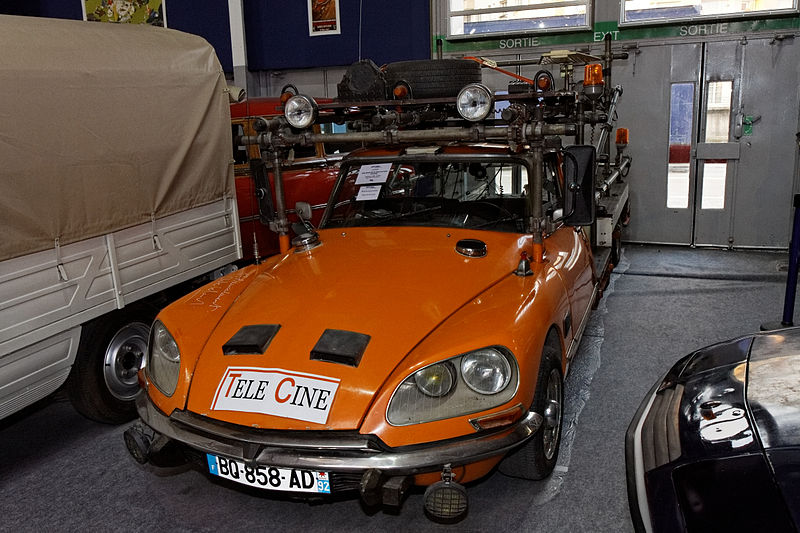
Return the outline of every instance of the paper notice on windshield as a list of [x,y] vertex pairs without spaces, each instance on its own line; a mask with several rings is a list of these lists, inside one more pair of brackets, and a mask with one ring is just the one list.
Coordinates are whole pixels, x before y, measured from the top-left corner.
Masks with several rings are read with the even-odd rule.
[[377,200],[379,197],[382,185],[367,185],[361,187],[358,192],[356,199],[356,201]]
[[388,178],[392,163],[385,163],[383,164],[376,164],[362,165],[360,169],[355,183],[356,185],[377,184],[381,184],[386,182]]

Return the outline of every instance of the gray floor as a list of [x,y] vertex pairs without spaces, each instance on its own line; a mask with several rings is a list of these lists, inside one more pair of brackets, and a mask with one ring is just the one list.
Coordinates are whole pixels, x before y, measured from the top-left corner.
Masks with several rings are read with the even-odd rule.
[[485,531],[489,530],[631,532],[624,473],[624,431],[647,389],[680,357],[696,348],[759,329],[760,324],[781,319],[786,273],[786,254],[629,246],[590,325],[567,381],[567,399],[564,441],[555,474],[543,483],[509,479],[496,472],[469,488],[470,508],[468,518],[453,527],[430,523],[421,512],[421,494],[412,494],[398,514],[367,513],[355,499],[313,504],[282,499],[271,494],[239,490],[215,482],[198,470],[178,470],[159,474],[138,465],[127,455],[122,439],[123,427],[101,426],[82,419],[66,402],[53,398],[0,423],[0,531],[156,530],[189,531],[247,530],[262,531],[409,531]]

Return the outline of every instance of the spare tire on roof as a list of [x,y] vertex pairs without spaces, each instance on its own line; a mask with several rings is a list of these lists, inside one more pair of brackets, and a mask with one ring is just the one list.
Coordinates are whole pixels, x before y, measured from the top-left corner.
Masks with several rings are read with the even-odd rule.
[[383,68],[389,95],[396,85],[403,83],[411,89],[411,97],[416,99],[423,98],[445,97],[456,96],[463,87],[468,84],[481,82],[481,66],[476,61],[460,59],[442,59],[438,60],[417,60],[396,62],[388,64]]
[[357,62],[349,66],[341,81],[337,86],[338,99],[342,101],[375,100],[386,100],[386,83],[383,72],[377,67],[373,61],[366,59]]

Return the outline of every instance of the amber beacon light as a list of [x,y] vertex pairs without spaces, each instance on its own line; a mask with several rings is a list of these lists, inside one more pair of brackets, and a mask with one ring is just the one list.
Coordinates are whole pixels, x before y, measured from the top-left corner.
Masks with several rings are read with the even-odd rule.
[[602,94],[604,87],[604,82],[602,69],[602,65],[596,63],[585,65],[584,71],[584,91],[587,97],[594,100]]
[[626,128],[617,128],[616,133],[615,144],[618,146],[626,146],[629,142],[629,130]]

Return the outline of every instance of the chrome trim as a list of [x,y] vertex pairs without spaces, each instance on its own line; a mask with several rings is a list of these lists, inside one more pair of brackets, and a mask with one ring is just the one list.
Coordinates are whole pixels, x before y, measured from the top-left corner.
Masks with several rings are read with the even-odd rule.
[[595,283],[591,298],[582,318],[581,322],[574,336],[567,353],[567,361],[569,362],[576,353],[588,322],[588,320],[592,310],[592,304],[597,296],[598,292],[599,284]]
[[643,457],[641,435],[643,427],[656,397],[656,393],[653,393],[650,398],[646,407],[642,413],[635,430],[633,442],[634,448],[634,477],[636,488],[636,496],[643,525],[646,533],[652,533],[652,524],[649,507],[644,476],[644,461]]
[[[532,411],[507,429],[484,434],[476,434],[463,439],[389,449],[377,449],[376,442],[362,436],[333,435],[329,438],[314,438],[299,442],[274,434],[259,436],[246,427],[222,433],[220,426],[212,421],[206,422],[199,417],[177,412],[170,416],[163,415],[143,393],[137,400],[137,409],[142,421],[157,433],[201,451],[272,466],[307,469],[331,472],[350,472],[375,469],[394,475],[406,475],[439,470],[445,463],[455,466],[471,463],[506,453],[532,436],[542,424],[542,416]],[[246,451],[252,451],[252,455],[245,456]]]

